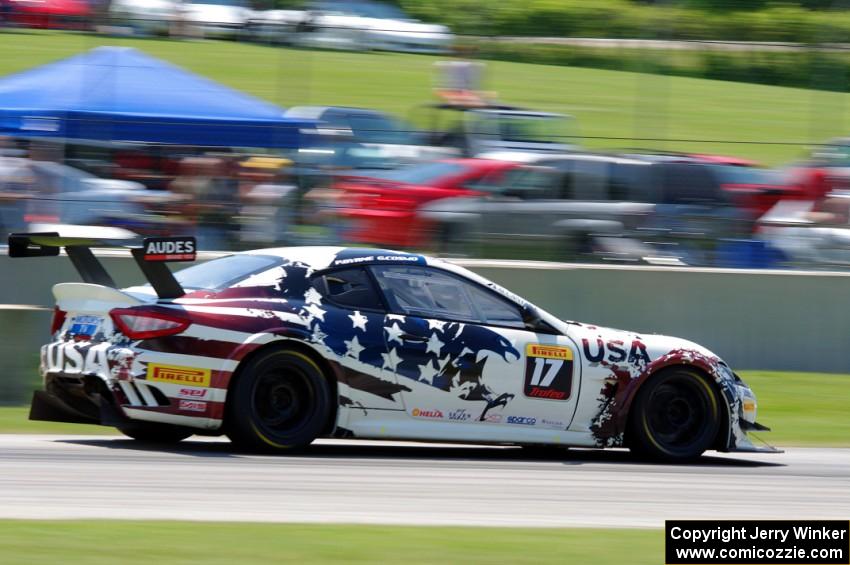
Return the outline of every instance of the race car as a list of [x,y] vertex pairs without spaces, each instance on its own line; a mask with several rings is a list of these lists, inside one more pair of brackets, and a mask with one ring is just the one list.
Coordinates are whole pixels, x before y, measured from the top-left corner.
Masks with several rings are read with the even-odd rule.
[[290,453],[322,437],[393,439],[544,446],[627,447],[640,454],[668,461],[690,460],[710,449],[722,451],[765,451],[749,441],[748,431],[768,429],[757,423],[755,395],[723,361],[703,347],[682,339],[623,331],[558,319],[508,290],[450,262],[417,254],[375,249],[331,247],[288,247],[233,253],[171,273],[165,261],[194,259],[195,245],[191,238],[150,238],[131,252],[150,283],[119,290],[89,247],[106,243],[90,236],[63,237],[53,233],[11,235],[10,255],[20,257],[56,255],[63,246],[85,282],[57,283],[51,342],[40,349],[44,390],[34,393],[30,419],[113,425],[133,439],[173,443],[194,434],[226,435],[241,449]]

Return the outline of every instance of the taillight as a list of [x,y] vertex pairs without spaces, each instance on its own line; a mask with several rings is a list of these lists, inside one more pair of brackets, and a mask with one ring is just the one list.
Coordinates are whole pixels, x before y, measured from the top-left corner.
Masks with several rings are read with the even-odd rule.
[[53,315],[51,323],[51,328],[50,332],[52,336],[53,335],[62,328],[66,319],[67,313],[56,306],[55,306],[53,311]]
[[180,316],[155,312],[151,312],[139,309],[127,308],[129,309],[114,309],[109,312],[110,316],[120,332],[131,339],[147,339],[172,335],[183,332],[192,323]]

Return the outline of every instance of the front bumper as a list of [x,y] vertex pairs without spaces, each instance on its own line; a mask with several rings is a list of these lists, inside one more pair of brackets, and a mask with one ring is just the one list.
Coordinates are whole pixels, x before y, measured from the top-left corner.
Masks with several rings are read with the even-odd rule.
[[729,452],[783,453],[783,451],[767,444],[758,447],[753,443],[749,433],[759,431],[770,431],[769,427],[760,424],[756,421],[757,413],[757,401],[754,393],[743,381],[738,375],[730,372],[735,383],[734,390],[734,401],[730,403],[730,411],[735,410],[734,416],[730,420],[731,431]]

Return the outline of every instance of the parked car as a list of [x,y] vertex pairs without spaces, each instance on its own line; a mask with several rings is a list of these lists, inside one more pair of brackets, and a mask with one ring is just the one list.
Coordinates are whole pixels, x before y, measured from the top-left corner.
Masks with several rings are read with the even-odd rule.
[[44,29],[69,29],[80,30],[89,28],[92,13],[88,3],[84,0],[3,0],[7,3],[6,14],[9,22],[21,26]]
[[759,220],[759,231],[770,243],[773,247],[785,254],[788,262],[796,266],[808,268],[850,268],[850,192],[834,192],[819,200],[790,200],[780,202]]
[[250,27],[257,32],[255,37],[265,41],[292,43],[301,46],[353,50],[379,50],[424,53],[446,53],[450,48],[454,39],[449,29],[445,25],[424,23],[412,18],[397,7],[386,3],[363,0],[327,0],[310,4],[305,11],[274,10],[255,13]]
[[720,184],[721,188],[728,194],[736,206],[748,211],[753,219],[757,219],[769,210],[779,201],[785,199],[797,199],[802,197],[802,191],[799,185],[793,182],[785,170],[763,168],[753,161],[736,157],[720,155],[677,153],[638,153],[632,155],[640,159],[682,163],[696,163],[709,168]]
[[370,177],[354,176],[343,177],[337,181],[336,186],[341,192],[338,209],[335,214],[347,225],[345,236],[348,241],[363,243],[378,243],[400,247],[416,247],[426,243],[426,226],[417,215],[417,210],[428,202],[446,197],[472,195],[477,193],[477,184],[484,179],[496,177],[516,165],[508,162],[478,159],[456,159],[425,163],[383,173],[373,173]]
[[178,4],[178,17],[195,32],[205,37],[224,38],[241,38],[245,33],[245,29],[253,13],[247,0],[193,0]]
[[620,156],[577,153],[558,157],[542,158],[533,165],[525,165],[509,171],[496,180],[477,184],[478,194],[432,201],[418,210],[417,219],[432,228],[432,247],[455,254],[483,253],[488,256],[496,255],[543,259],[643,261],[647,262],[701,264],[711,263],[710,251],[716,239],[749,233],[745,213],[733,205],[710,169],[700,164],[669,162]]
[[304,20],[306,13],[302,10],[285,10],[275,9],[273,10],[262,10],[254,11],[246,25],[246,38],[255,41],[273,44],[293,44],[296,27]]
[[494,105],[475,107],[442,103],[416,109],[414,113],[425,112],[420,121],[428,124],[432,145],[453,149],[459,156],[526,162],[538,159],[541,154],[557,154],[577,149],[577,134],[575,120],[568,115],[530,110],[504,105]]
[[87,172],[59,163],[18,159],[12,165],[0,168],[0,193],[16,196],[6,200],[1,220],[5,230],[23,229],[32,224],[110,225],[129,229],[143,233],[151,233],[161,220],[146,213],[146,203],[164,201],[174,197],[168,192],[146,190],[142,184],[131,181],[99,178]]
[[[777,452],[775,448],[754,446],[747,433],[769,429],[757,423],[757,402],[753,392],[717,355],[690,341],[654,334],[640,334],[561,320],[500,286],[452,263],[419,255],[377,249],[322,247],[262,249],[219,258],[172,274],[160,261],[195,259],[195,241],[182,238],[148,240],[133,254],[151,284],[118,290],[96,257],[75,263],[86,284],[67,282],[53,286],[56,303],[48,341],[42,348],[40,371],[45,387],[33,394],[30,419],[114,426],[133,439],[167,445],[196,434],[228,436],[239,448],[285,454],[307,446],[319,437],[372,438],[549,446],[628,447],[639,455],[672,462],[690,461],[707,450]],[[75,241],[37,234],[12,234],[8,253],[14,257],[55,255],[61,245],[77,257],[95,243],[90,232]]]
[[419,161],[451,156],[450,151],[429,146],[426,135],[410,124],[384,112],[365,108],[330,106],[296,106],[287,109],[285,116],[319,121],[318,134],[323,138],[343,139],[349,143],[358,144],[385,159],[409,163]]
[[174,0],[112,0],[109,5],[109,12],[113,25],[126,27],[138,35],[167,35],[178,16],[178,3]]

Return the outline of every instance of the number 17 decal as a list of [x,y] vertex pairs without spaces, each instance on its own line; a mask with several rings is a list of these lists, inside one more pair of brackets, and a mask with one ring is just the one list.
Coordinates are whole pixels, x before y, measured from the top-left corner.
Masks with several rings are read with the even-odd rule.
[[525,349],[527,358],[524,387],[525,396],[535,398],[561,401],[568,400],[571,392],[573,365],[573,354],[570,348],[562,346],[538,344],[528,344]]

